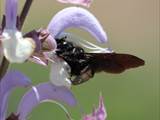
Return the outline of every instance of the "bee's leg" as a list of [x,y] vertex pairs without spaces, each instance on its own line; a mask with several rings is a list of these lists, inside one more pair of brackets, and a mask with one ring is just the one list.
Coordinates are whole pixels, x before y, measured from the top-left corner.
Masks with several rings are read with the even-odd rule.
[[78,85],[83,83],[87,81],[94,76],[94,72],[91,68],[90,70],[90,66],[86,66],[81,72],[82,73],[78,76],[77,76],[71,81],[73,85]]

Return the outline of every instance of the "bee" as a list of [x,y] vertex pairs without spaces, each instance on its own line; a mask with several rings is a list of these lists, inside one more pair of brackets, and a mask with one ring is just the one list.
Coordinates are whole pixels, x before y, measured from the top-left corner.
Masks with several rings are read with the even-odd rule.
[[55,39],[57,43],[57,48],[56,52],[57,56],[58,56],[63,59],[67,62],[71,69],[71,73],[70,71],[71,77],[71,81],[73,85],[78,85],[83,83],[87,81],[91,78],[93,78],[95,73],[101,72],[103,71],[109,73],[118,74],[123,72],[128,69],[133,68],[140,67],[138,66],[143,66],[145,62],[142,59],[137,57],[133,55],[120,53],[112,52],[102,52],[92,53],[87,52],[81,47],[77,44],[77,45],[72,41],[67,40],[67,36],[63,36],[65,37]]

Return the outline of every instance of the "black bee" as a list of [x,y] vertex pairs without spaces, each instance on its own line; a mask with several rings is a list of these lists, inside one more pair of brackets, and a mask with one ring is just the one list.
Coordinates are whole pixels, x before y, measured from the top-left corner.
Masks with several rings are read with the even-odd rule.
[[71,81],[73,85],[78,85],[89,80],[89,79],[93,77],[95,73],[103,71],[105,72],[112,73],[121,73],[125,71],[126,69],[138,67],[144,65],[144,60],[141,59],[135,56],[128,54],[123,54],[112,52],[114,53],[89,53],[85,52],[83,48],[76,45],[69,41],[66,41],[66,37],[64,37],[60,39],[56,39],[57,45],[57,49],[56,54],[63,59],[68,63],[71,69]]

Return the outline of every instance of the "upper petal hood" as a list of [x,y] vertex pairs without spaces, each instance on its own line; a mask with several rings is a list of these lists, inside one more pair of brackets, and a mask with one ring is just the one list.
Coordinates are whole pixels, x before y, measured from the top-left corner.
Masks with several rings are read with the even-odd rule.
[[52,36],[56,37],[66,29],[71,27],[75,27],[82,28],[86,30],[92,34],[99,42],[106,42],[107,40],[107,36],[101,25],[94,15],[88,11],[83,8],[77,7],[68,7],[70,8],[66,8],[57,13],[52,19],[48,26],[48,29]]

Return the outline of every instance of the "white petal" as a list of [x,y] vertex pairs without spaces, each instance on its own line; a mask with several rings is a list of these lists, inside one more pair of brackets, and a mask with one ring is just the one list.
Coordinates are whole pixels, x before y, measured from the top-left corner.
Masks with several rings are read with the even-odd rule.
[[12,63],[21,63],[28,59],[31,55],[33,52],[35,48],[35,44],[33,40],[29,38],[23,38],[22,33],[16,30],[12,30],[6,29],[2,34],[3,38],[2,39],[3,52],[5,57]]
[[69,75],[70,69],[70,68],[68,64],[63,60],[57,57],[56,58],[52,58],[55,62],[51,64],[50,80],[52,84],[56,85],[57,86],[67,86],[65,87],[70,88],[71,86],[71,81],[69,80],[70,74]]

